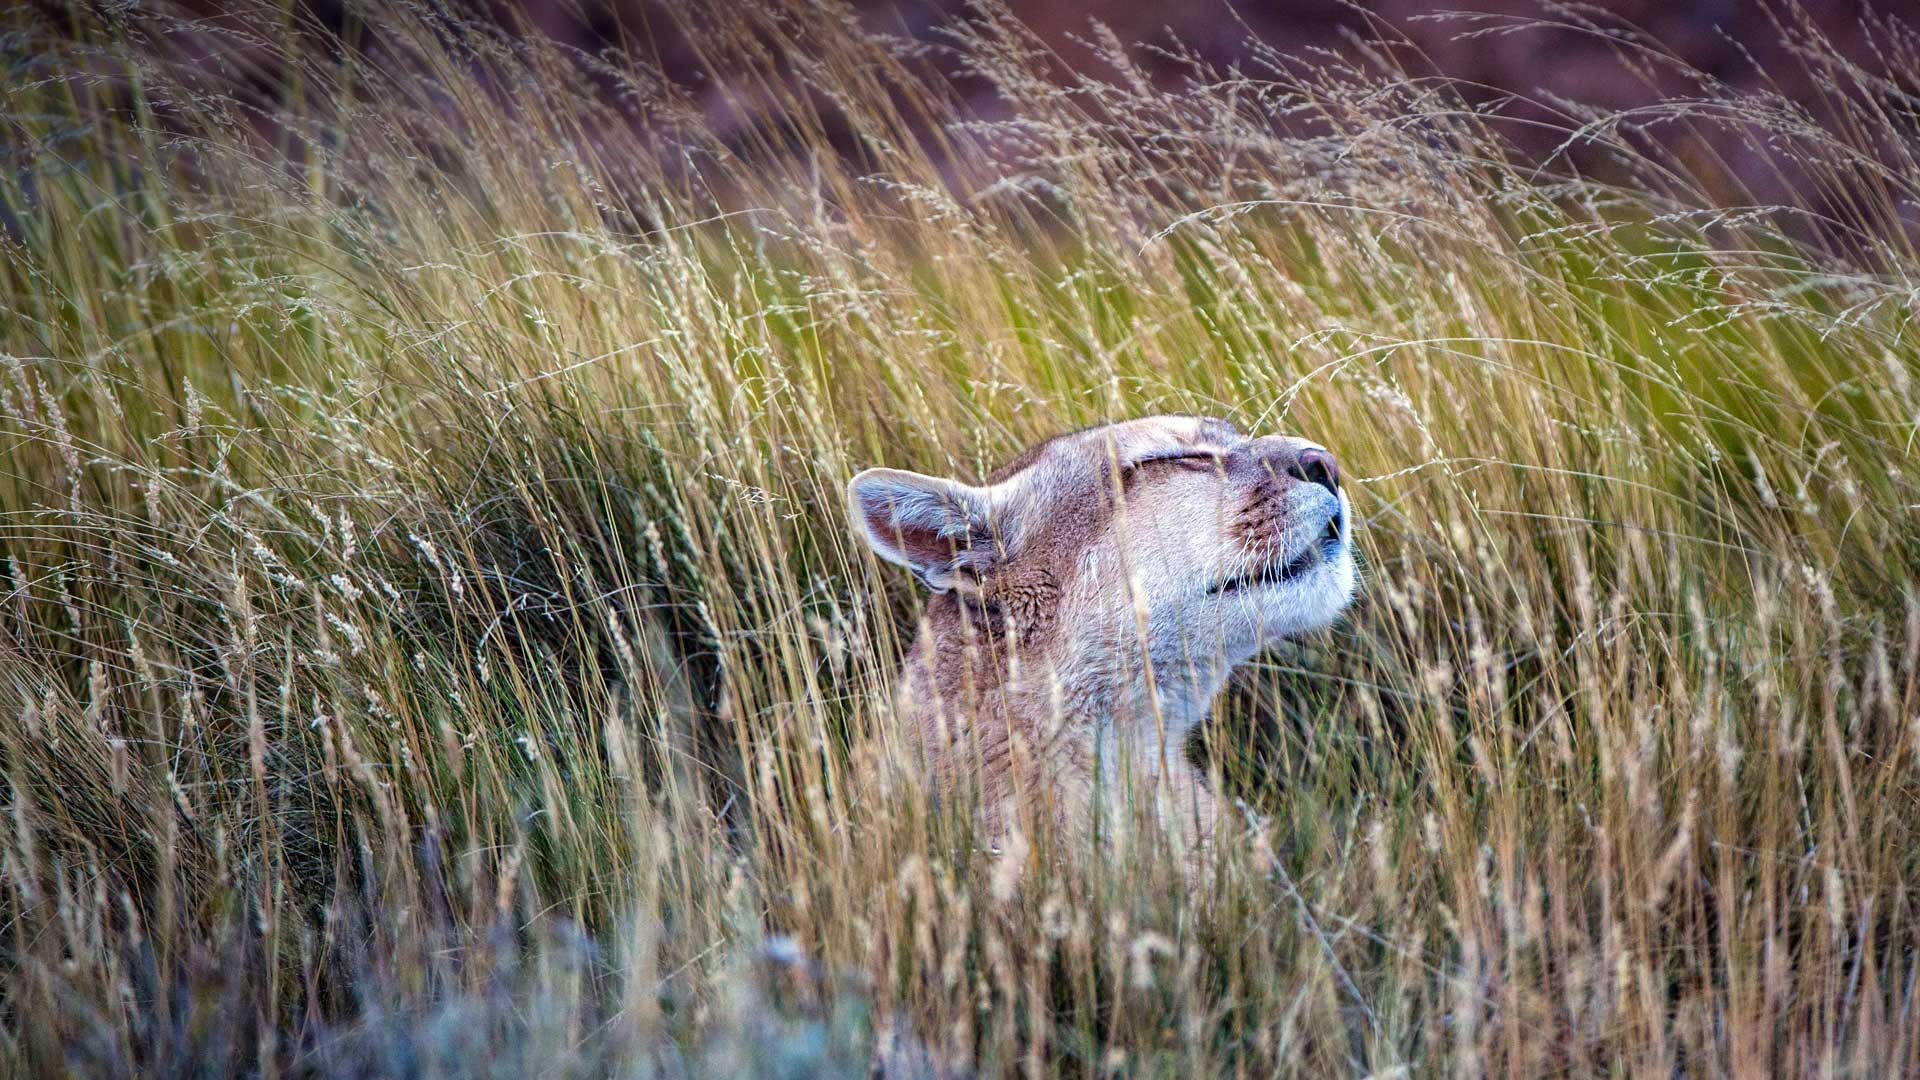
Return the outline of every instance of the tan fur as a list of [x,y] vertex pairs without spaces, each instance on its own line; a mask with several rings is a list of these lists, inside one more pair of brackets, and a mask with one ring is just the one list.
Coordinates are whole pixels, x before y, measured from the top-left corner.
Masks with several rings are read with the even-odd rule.
[[[977,486],[892,470],[867,470],[849,488],[855,522],[880,556],[908,567],[934,591],[899,683],[900,706],[938,793],[978,792],[990,835],[1005,829],[1012,813],[1081,829],[1091,821],[1096,790],[1113,790],[1124,774],[1138,777],[1193,856],[1209,843],[1219,811],[1203,777],[1186,758],[1185,741],[1235,666],[1278,637],[1324,626],[1338,615],[1352,595],[1351,513],[1330,454],[1303,439],[1246,437],[1218,419],[1159,416],[1075,432],[1033,447]],[[1292,571],[1283,581],[1271,575],[1281,565]]]

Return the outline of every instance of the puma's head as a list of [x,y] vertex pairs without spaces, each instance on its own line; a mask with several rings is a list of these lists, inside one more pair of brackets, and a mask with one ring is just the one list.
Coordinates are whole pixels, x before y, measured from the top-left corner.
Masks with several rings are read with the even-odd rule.
[[1335,458],[1324,448],[1300,438],[1244,435],[1223,420],[1160,415],[1063,435],[1031,449],[978,485],[891,469],[869,469],[852,479],[849,502],[859,530],[880,557],[906,567],[941,598],[927,612],[934,637],[984,626],[1014,645],[1022,657],[1036,656],[1058,667],[1100,668],[1120,680],[1145,652],[1162,678],[1199,665],[1217,676],[1280,637],[1326,626],[1346,607],[1356,586],[1350,511]]

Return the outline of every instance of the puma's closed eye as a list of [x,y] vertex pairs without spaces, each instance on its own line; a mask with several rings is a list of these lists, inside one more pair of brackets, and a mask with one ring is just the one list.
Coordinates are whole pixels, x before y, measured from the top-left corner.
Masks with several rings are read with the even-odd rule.
[[1171,450],[1146,455],[1132,461],[1125,468],[1124,472],[1131,473],[1150,465],[1172,464],[1196,471],[1211,471],[1217,468],[1221,456],[1218,452],[1210,450]]

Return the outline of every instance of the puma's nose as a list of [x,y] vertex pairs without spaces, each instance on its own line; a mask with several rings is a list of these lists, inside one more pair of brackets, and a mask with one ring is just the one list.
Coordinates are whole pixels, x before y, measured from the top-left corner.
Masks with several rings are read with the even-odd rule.
[[1337,496],[1339,492],[1339,466],[1334,456],[1330,451],[1317,447],[1310,447],[1300,451],[1286,468],[1286,472],[1295,479],[1318,484]]
[[1230,476],[1238,469],[1247,469],[1249,475],[1276,480],[1283,477],[1318,485],[1339,496],[1340,470],[1336,459],[1331,452],[1304,439],[1281,436],[1268,436],[1252,440],[1228,459]]

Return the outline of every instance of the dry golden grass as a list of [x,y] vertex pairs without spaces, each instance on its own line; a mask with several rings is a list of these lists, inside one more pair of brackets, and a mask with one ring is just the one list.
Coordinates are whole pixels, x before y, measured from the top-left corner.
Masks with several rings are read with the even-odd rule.
[[[1443,85],[1381,70],[1276,64],[1258,78],[1197,70],[1189,87],[1047,82],[1038,45],[992,9],[950,46],[1012,105],[998,120],[965,117],[912,51],[796,2],[697,25],[747,135],[728,141],[644,67],[544,51],[411,11],[379,16],[379,55],[330,54],[273,13],[186,35],[153,15],[3,15],[10,68],[0,92],[0,708],[0,1070],[13,1075],[812,1075],[886,1068],[890,1075],[1890,1075],[1920,1071],[1914,882],[1920,881],[1920,497],[1911,453],[1920,419],[1920,262],[1909,233],[1920,185],[1913,99],[1800,35],[1833,110],[1699,87],[1654,118],[1566,115],[1567,137],[1611,146],[1620,184],[1508,162],[1494,125]],[[1351,472],[1368,572],[1362,600],[1339,630],[1277,651],[1226,703],[1208,742],[1265,823],[1225,846],[1198,894],[1163,850],[1097,859],[1035,835],[995,855],[974,850],[963,807],[933,807],[890,723],[887,694],[917,599],[851,541],[838,495],[853,470],[878,461],[975,477],[1039,436],[1093,421],[1177,409],[1323,437]],[[1802,207],[1711,210],[1687,170],[1634,131],[1648,120],[1740,130],[1804,175]],[[277,70],[286,92],[246,99],[223,68]],[[1912,43],[1884,36],[1895,69],[1920,69]]]

